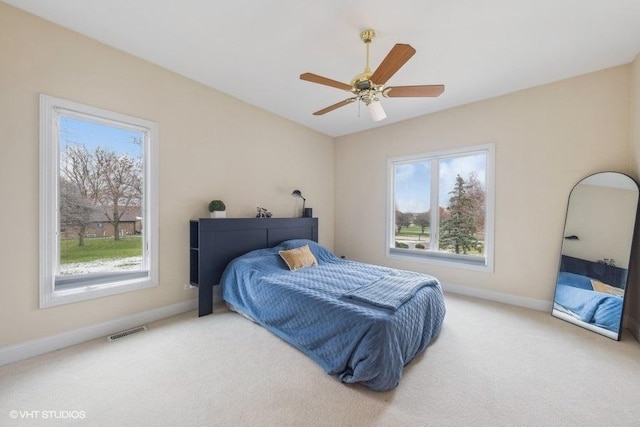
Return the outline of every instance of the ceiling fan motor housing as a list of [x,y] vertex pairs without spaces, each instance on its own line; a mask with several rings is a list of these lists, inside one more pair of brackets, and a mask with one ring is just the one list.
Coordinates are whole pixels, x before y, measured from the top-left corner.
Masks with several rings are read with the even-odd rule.
[[356,83],[356,88],[359,90],[366,90],[370,89],[372,85],[370,80],[363,80]]
[[357,95],[360,91],[373,90],[381,90],[381,85],[376,85],[370,78],[372,73],[368,72],[360,74],[356,76],[351,80],[352,92]]

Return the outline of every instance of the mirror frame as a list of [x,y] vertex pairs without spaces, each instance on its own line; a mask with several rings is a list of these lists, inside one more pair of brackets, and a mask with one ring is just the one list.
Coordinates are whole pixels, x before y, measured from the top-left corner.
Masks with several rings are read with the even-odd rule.
[[[610,171],[604,171],[591,174],[583,178],[574,185],[571,190],[568,197],[563,230],[563,235],[552,304],[552,316],[600,334],[612,339],[619,341],[621,339],[624,316],[624,307],[627,299],[629,279],[629,268],[632,264],[631,259],[635,245],[635,231],[638,215],[638,210],[640,206],[640,187],[635,179],[628,175],[620,172]],[[573,258],[565,254],[565,250],[567,241],[575,240],[579,240],[579,237],[574,235],[569,236],[567,232],[567,227],[571,206],[571,198],[575,190],[578,186],[591,178],[606,174],[614,174],[624,178],[631,185],[635,186],[636,196],[635,211],[633,215],[633,223],[630,230],[630,238],[628,252],[629,261],[625,267],[624,285],[618,327],[618,332],[583,321],[576,317],[559,309],[556,303],[558,296],[559,284],[561,273],[566,272],[562,270],[564,257]],[[589,264],[599,264],[600,261],[604,261],[603,268],[609,267],[609,270],[614,270],[619,273],[620,268],[616,269],[615,263],[607,264],[608,259],[593,261],[585,260],[574,258],[575,260]],[[582,276],[593,283],[594,279],[588,276]],[[604,186],[606,187],[617,188],[614,186]]]

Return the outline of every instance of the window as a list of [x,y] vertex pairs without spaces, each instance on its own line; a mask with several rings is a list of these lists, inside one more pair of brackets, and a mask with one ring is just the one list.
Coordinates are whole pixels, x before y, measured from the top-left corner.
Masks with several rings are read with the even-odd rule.
[[40,104],[40,307],[47,307],[150,287],[157,285],[158,264],[157,259],[157,175],[158,125],[153,122],[41,94]]
[[388,160],[389,198],[387,244],[389,256],[443,263],[489,271],[493,270],[493,178],[494,144],[485,145],[392,159]]

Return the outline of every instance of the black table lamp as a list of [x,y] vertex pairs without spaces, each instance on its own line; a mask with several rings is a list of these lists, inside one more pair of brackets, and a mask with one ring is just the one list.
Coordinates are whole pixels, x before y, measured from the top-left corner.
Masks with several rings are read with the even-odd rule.
[[312,215],[311,208],[305,208],[306,199],[303,197],[301,191],[296,189],[291,193],[292,197],[297,198],[301,198],[303,201],[302,217],[311,217]]

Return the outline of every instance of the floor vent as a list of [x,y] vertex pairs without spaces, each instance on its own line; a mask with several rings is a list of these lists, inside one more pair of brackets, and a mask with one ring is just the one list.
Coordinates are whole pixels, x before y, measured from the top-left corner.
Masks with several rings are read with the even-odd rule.
[[139,332],[147,331],[148,329],[146,325],[141,326],[137,327],[131,329],[119,332],[109,336],[107,338],[108,341],[114,341],[125,337]]

